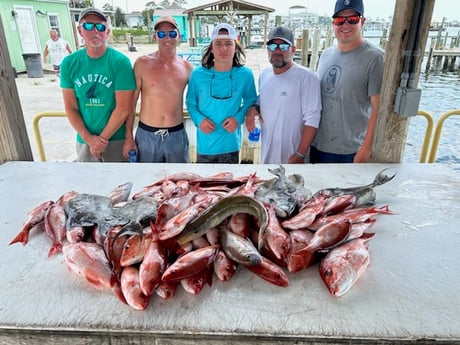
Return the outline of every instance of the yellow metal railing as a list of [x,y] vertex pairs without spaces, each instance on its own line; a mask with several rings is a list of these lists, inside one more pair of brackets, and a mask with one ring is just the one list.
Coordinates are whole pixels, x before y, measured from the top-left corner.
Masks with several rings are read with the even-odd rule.
[[34,119],[33,120],[33,129],[39,155],[42,162],[46,162],[46,157],[44,149],[43,142],[41,134],[39,127],[39,121],[44,117],[66,117],[66,113],[61,111],[49,111],[47,112],[41,112],[35,115]]
[[427,121],[427,125],[426,127],[425,134],[419,161],[421,163],[425,163],[430,145],[431,137],[434,123],[433,118],[430,113],[427,112],[422,110],[419,110],[417,114],[417,115],[425,117]]
[[[455,115],[460,115],[460,109],[456,109],[444,113],[437,121],[432,142],[431,141],[431,133],[432,135],[434,121],[432,116],[428,112],[421,110],[418,111],[417,115],[425,117],[427,121],[427,125],[426,129],[419,162],[423,163],[427,162],[427,155],[428,157],[428,163],[433,163],[435,159],[438,147],[444,121],[449,117]],[[33,129],[39,155],[40,159],[42,162],[46,161],[46,157],[42,138],[39,126],[40,120],[44,117],[65,117],[67,113],[60,111],[49,111],[47,112],[41,112],[35,115],[33,122]],[[188,118],[188,113],[184,110],[184,116]],[[259,160],[254,158],[254,162]],[[431,149],[429,148],[431,143]],[[254,157],[256,156],[254,152]],[[136,116],[138,116],[137,112]]]
[[430,153],[428,160],[428,163],[432,163],[435,161],[437,150],[439,145],[439,141],[441,136],[442,128],[444,121],[449,117],[455,115],[460,115],[460,109],[456,109],[447,112],[442,115],[438,120],[436,124],[435,130],[432,142]]

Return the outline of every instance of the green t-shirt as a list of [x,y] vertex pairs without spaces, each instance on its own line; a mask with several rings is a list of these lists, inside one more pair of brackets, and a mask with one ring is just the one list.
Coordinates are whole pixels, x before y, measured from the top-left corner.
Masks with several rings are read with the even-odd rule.
[[[61,71],[60,86],[65,89],[73,89],[75,93],[81,115],[86,126],[90,133],[94,135],[99,135],[105,127],[112,113],[116,106],[115,91],[132,90],[136,88],[135,80],[132,66],[128,57],[108,46],[106,53],[102,56],[98,58],[90,58],[87,54],[85,49],[78,50],[64,59],[61,65]],[[125,125],[122,125],[109,140],[121,140],[125,138]],[[77,142],[85,143],[79,135],[77,135]]]

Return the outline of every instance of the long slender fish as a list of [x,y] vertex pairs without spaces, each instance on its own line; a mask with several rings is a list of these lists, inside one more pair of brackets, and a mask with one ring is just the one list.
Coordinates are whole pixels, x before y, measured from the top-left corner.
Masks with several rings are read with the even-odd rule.
[[370,184],[360,186],[345,188],[328,188],[322,189],[316,192],[313,196],[313,198],[318,196],[321,193],[332,197],[336,196],[345,195],[355,195],[358,199],[355,207],[360,207],[374,205],[376,200],[376,195],[373,188],[377,186],[382,185],[390,181],[396,176],[396,172],[392,175],[385,174],[386,171],[393,168],[386,168],[379,172],[374,179]]
[[186,225],[184,229],[178,237],[177,241],[179,245],[181,245],[199,237],[206,233],[207,230],[215,227],[224,221],[228,217],[235,213],[247,213],[257,218],[259,222],[259,243],[260,243],[266,228],[268,220],[268,215],[264,206],[254,198],[242,195],[236,195],[221,199],[216,203],[207,208],[201,215]]
[[396,175],[396,171],[392,176],[384,174],[384,172],[393,168],[386,168],[379,172],[374,179],[370,184],[355,187],[343,188],[335,187],[337,188],[328,188],[322,189],[316,192],[313,196],[314,197],[321,192],[327,195],[333,196],[340,195],[349,194],[353,194],[367,188],[373,188],[377,186],[382,185],[392,180]]

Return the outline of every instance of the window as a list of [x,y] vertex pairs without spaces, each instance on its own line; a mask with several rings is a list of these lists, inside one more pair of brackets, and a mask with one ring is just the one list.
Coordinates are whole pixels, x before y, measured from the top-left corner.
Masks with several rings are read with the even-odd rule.
[[48,14],[48,18],[49,24],[50,29],[53,29],[57,30],[58,33],[61,38],[61,32],[59,18],[57,14]]

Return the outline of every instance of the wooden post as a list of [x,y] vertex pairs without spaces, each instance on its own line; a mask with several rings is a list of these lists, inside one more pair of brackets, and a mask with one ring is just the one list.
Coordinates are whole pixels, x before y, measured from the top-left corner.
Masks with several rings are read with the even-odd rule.
[[300,48],[301,48],[301,64],[304,66],[308,67],[309,44],[309,30],[306,30],[306,29],[302,31],[302,44]]
[[313,71],[317,71],[317,64],[319,57],[320,44],[321,36],[321,30],[318,29],[313,32],[313,37],[312,52],[310,61],[309,66]]
[[[395,8],[391,30],[385,53],[385,69],[382,86],[379,112],[375,132],[372,158],[372,162],[399,163],[402,161],[405,146],[407,139],[409,120],[407,117],[402,117],[394,112],[395,95],[400,84],[403,65],[403,53],[407,48],[408,34],[412,20],[419,20],[413,16],[414,7],[417,0],[396,0]],[[419,76],[431,19],[434,6],[434,0],[421,0],[426,1],[425,12],[425,19],[421,29],[421,37],[419,45],[416,49],[419,53],[417,59],[415,68],[416,72],[415,83],[418,83]]]
[[13,70],[10,59],[1,17],[0,15],[0,165],[7,161],[15,160],[24,161],[34,161],[26,128],[23,114],[18,94]]

